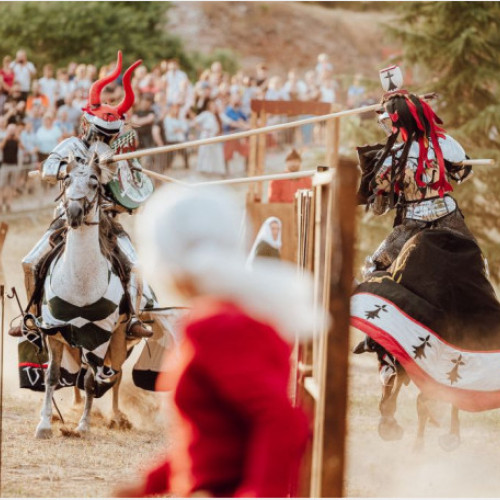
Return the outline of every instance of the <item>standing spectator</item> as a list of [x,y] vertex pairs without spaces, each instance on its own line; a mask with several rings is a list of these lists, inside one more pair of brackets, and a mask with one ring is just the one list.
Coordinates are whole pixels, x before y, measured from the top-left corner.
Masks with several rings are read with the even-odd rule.
[[328,73],[326,73],[321,77],[320,84],[320,102],[333,103],[336,101],[336,88],[334,80],[330,77]]
[[6,211],[10,213],[12,200],[16,191],[19,187],[20,159],[21,159],[20,152],[22,148],[16,129],[16,125],[10,124],[7,128],[6,135],[0,144],[0,149],[2,153],[2,163],[0,170],[1,208],[6,207]]
[[18,102],[22,101],[26,102],[26,98],[24,96],[25,94],[21,91],[21,87],[20,83],[15,80],[12,86],[6,102],[13,102],[17,104]]
[[54,76],[54,67],[50,64],[46,64],[43,68],[43,77],[38,80],[39,87],[42,94],[46,95],[50,102],[50,106],[55,107],[56,100],[58,87],[58,83]]
[[139,144],[139,148],[149,148],[154,146],[152,132],[153,125],[156,121],[156,117],[153,108],[153,103],[154,97],[150,94],[145,94],[139,98],[139,100],[134,109],[131,119],[138,136]]
[[178,61],[175,59],[171,59],[168,63],[168,69],[165,75],[165,79],[167,86],[167,103],[170,104],[177,102],[181,86],[181,82],[187,81],[187,76],[185,72],[180,69]]
[[3,79],[4,85],[4,89],[8,94],[11,89],[14,82],[15,77],[15,73],[11,67],[12,62],[12,58],[8,55],[3,58],[3,63],[2,68],[0,71],[0,75]]
[[258,87],[262,87],[263,89],[267,90],[268,80],[268,69],[266,65],[262,63],[261,63],[256,66],[256,82]]
[[72,81],[73,81],[74,89],[82,92],[83,99],[86,99],[88,94],[89,89],[92,83],[87,76],[87,68],[85,64],[79,64],[76,68],[75,72],[75,76]]
[[20,140],[22,145],[23,153],[23,165],[34,165],[37,161],[37,152],[36,154],[37,146],[36,135],[34,131],[32,122],[27,120],[24,125],[24,127],[20,134]]
[[[197,172],[213,174],[225,174],[226,172],[223,147],[221,143],[205,145],[199,147],[197,163]],[[209,99],[205,110],[200,113],[194,120],[193,125],[200,129],[200,139],[204,139],[220,135],[222,131],[221,122],[215,101],[211,99]]]
[[357,73],[354,78],[353,84],[349,88],[347,94],[347,104],[349,108],[354,108],[358,107],[364,98],[366,89],[361,83],[362,75]]
[[269,80],[268,88],[265,95],[265,100],[288,100],[288,95],[283,90],[281,77],[277,76],[272,76]]
[[5,115],[8,120],[8,124],[18,125],[23,123],[25,119],[26,113],[26,105],[25,101],[20,101],[16,104],[12,103],[11,108]]
[[[304,177],[306,178],[294,179],[283,179],[273,180],[269,182],[269,203],[293,203],[295,198],[295,193],[300,189],[310,189],[312,186],[312,181],[310,177]],[[300,171],[302,158],[299,153],[294,149],[288,154],[285,160],[285,172],[289,173]]]
[[[83,108],[87,105],[87,100],[86,93],[85,89],[76,87],[74,93],[73,92],[72,106],[76,109],[81,113]],[[106,102],[103,97],[105,93],[106,87],[101,94],[101,102]]]
[[73,129],[77,131],[82,113],[81,108],[79,109],[73,105],[73,95],[71,92],[66,95],[64,99],[64,103],[59,107],[58,112],[64,112],[67,114],[67,118],[73,125]]
[[243,112],[248,116],[250,115],[251,111],[251,103],[252,99],[256,99],[257,94],[258,90],[257,82],[255,78],[247,76],[246,75],[243,79],[242,107]]
[[67,96],[71,94],[74,88],[73,84],[70,80],[68,71],[63,68],[57,70],[57,94],[56,106],[59,107],[63,106],[65,104]]
[[23,100],[27,100],[31,87],[32,78],[36,75],[36,69],[32,62],[28,62],[26,53],[23,49],[16,52],[16,59],[12,62],[10,66],[14,73],[15,79],[20,85],[21,96]]
[[283,98],[294,101],[299,100],[306,100],[306,94],[308,89],[306,83],[298,78],[295,70],[288,71],[288,78],[284,85],[282,90]]
[[60,129],[62,133],[62,139],[64,139],[75,135],[75,128],[74,123],[69,117],[67,111],[63,109],[59,109],[57,115],[57,119],[54,124],[54,125]]
[[72,62],[69,62],[67,69],[70,81],[73,81],[76,75],[76,69],[78,65],[75,61],[70,61]]
[[39,162],[43,162],[57,145],[60,141],[62,137],[62,131],[54,125],[54,120],[52,114],[46,113],[43,117],[42,125],[36,133],[36,139],[38,159]]
[[91,82],[95,81],[96,79],[97,73],[97,69],[95,65],[89,64],[86,67],[86,79]]
[[[189,128],[188,120],[179,117],[180,105],[175,103],[170,106],[166,115],[163,121],[163,130],[165,142],[168,145],[178,144],[186,141]],[[175,156],[180,153],[183,158],[185,168],[189,169],[188,149],[183,149],[181,150],[167,153],[166,162],[167,169],[172,166]],[[162,145],[161,143],[157,145]]]
[[26,104],[26,108],[29,113],[35,106],[40,106],[47,110],[50,108],[50,101],[47,95],[43,94],[41,90],[41,87],[38,81],[34,81],[32,87],[32,94],[28,98]]
[[195,92],[194,101],[194,112],[197,114],[201,113],[202,111],[206,109],[208,101],[212,98],[210,97],[211,93],[211,88],[210,84],[206,81],[201,81],[197,87]]
[[[249,129],[248,118],[242,110],[241,107],[241,100],[239,94],[232,92],[229,103],[221,117],[223,124],[223,130],[225,134],[230,134],[235,132]],[[224,155],[227,166],[237,151],[246,161],[249,154],[249,149],[248,140],[244,138],[245,139],[229,140],[224,143]]]
[[316,68],[315,69],[317,76],[317,77],[321,77],[324,72],[326,71],[331,73],[333,71],[333,67],[331,63],[329,62],[329,58],[327,54],[323,53],[322,53],[318,55]]

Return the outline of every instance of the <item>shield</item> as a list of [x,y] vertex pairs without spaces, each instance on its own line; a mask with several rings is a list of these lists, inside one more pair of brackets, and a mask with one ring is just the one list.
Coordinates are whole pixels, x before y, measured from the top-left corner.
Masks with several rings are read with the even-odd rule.
[[[154,190],[154,186],[150,178],[138,170],[133,170],[128,162],[120,162],[112,180],[107,184],[107,188],[115,202],[128,210],[136,210],[141,204],[147,200]],[[131,160],[132,168],[135,162],[140,170],[140,163],[136,160]]]

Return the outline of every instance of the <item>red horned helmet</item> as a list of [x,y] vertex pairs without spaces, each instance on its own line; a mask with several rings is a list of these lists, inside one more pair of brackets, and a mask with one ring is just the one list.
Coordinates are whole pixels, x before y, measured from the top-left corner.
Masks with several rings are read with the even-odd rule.
[[141,59],[132,64],[125,72],[123,76],[122,82],[125,95],[121,102],[116,107],[101,103],[101,93],[104,87],[118,78],[122,69],[122,53],[118,50],[116,66],[112,73],[94,82],[90,88],[88,99],[88,105],[82,109],[85,113],[83,118],[90,124],[95,126],[98,131],[105,135],[113,135],[118,133],[123,123],[123,119],[125,114],[132,106],[134,102],[134,95],[131,84],[131,77],[134,69],[142,63]]

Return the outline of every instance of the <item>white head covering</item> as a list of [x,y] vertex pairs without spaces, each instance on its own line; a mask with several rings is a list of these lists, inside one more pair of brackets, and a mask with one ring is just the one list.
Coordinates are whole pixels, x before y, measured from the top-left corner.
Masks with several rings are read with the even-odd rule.
[[[256,253],[259,243],[264,242],[268,244],[275,249],[280,250],[282,246],[282,223],[280,219],[276,217],[270,217],[265,220],[260,229],[256,237],[248,258],[247,261],[247,265],[252,265],[256,257]],[[279,227],[278,238],[275,240],[272,233],[271,226],[272,223],[277,223]]]
[[315,326],[326,320],[326,316],[313,306],[313,286],[309,275],[298,276],[295,266],[275,260],[271,262],[256,262],[251,271],[245,268],[245,249],[240,240],[239,231],[243,213],[238,204],[226,190],[214,187],[190,189],[167,184],[157,191],[147,204],[144,211],[137,219],[137,230],[139,238],[139,252],[146,276],[153,281],[161,279],[164,285],[170,277],[187,278],[191,280],[200,295],[212,295],[235,304],[255,318],[274,325],[280,334],[291,340],[296,334],[306,338],[311,335]]

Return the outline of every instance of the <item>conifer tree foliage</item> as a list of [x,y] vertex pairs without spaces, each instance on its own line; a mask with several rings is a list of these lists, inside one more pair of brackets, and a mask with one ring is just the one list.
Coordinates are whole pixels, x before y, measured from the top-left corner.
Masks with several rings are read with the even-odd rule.
[[402,42],[403,56],[406,62],[415,65],[421,72],[420,79],[426,83],[421,90],[438,92],[440,96],[440,112],[448,126],[458,129],[477,144],[490,147],[500,142],[496,129],[500,123],[500,92],[499,88],[500,76],[500,2],[417,2],[401,2],[399,17],[388,26],[390,33]]

